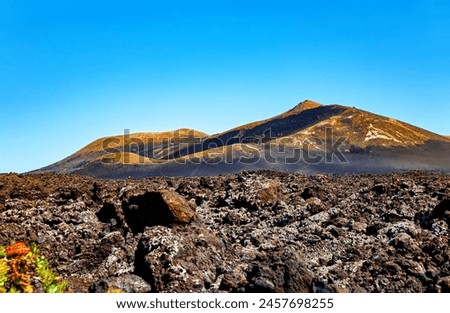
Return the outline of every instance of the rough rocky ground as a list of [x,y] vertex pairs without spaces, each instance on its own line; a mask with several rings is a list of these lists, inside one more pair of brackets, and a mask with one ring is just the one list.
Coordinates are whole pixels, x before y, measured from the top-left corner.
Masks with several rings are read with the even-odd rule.
[[18,241],[35,242],[74,292],[103,292],[111,288],[119,288],[127,292],[450,292],[450,257],[449,242],[450,204],[450,176],[426,173],[347,176],[308,176],[270,172],[244,173],[234,175],[196,178],[158,178],[138,180],[100,180],[76,176],[48,174],[24,175],[0,175],[0,246]]

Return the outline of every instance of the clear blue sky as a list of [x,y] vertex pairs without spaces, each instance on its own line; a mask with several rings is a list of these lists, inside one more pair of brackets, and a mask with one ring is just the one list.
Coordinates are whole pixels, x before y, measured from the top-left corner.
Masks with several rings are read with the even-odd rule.
[[123,133],[123,128],[130,128],[131,132],[171,130],[182,127],[193,128],[209,133],[216,133],[244,123],[273,116],[289,109],[304,99],[311,99],[325,104],[336,103],[352,106],[402,120],[438,133],[450,135],[450,2],[445,0],[397,1],[319,1],[263,1],[210,1],[169,1],[0,0],[0,172],[32,170],[62,159],[98,137]]

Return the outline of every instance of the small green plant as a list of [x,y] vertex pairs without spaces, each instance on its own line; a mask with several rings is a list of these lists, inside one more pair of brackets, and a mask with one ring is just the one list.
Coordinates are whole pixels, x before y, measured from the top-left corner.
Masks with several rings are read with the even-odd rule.
[[0,259],[0,293],[2,293],[6,292],[5,284],[8,280],[8,277],[9,267],[5,259]]
[[18,242],[6,247],[0,247],[0,292],[19,293],[33,293],[36,289],[36,284],[40,283],[44,292],[51,293],[59,293],[67,291],[67,284],[65,280],[60,279],[56,273],[51,270],[45,257],[41,255],[37,246],[34,242],[29,246],[22,242]]
[[2,246],[0,246],[0,258],[5,258],[7,255],[4,247]]

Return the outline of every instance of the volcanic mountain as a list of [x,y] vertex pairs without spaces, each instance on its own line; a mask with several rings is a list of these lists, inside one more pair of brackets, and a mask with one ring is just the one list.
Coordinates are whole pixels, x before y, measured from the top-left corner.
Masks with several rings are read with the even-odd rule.
[[285,113],[271,118],[237,127],[219,134],[209,136],[196,130],[184,129],[161,133],[139,133],[100,138],[63,160],[36,171],[47,172],[70,173],[107,178],[113,178],[159,176],[194,176],[213,175],[251,170],[266,169],[313,174],[318,173],[377,173],[414,170],[426,170],[450,172],[450,138],[433,133],[397,120],[350,107],[338,105],[322,105],[307,99]]

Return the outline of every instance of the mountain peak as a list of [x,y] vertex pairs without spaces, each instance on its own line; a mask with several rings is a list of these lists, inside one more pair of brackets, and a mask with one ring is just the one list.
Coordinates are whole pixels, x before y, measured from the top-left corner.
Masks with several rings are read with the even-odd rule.
[[304,111],[317,108],[322,106],[322,105],[318,103],[311,100],[305,100],[299,103],[299,104],[289,111],[290,113],[297,114]]

